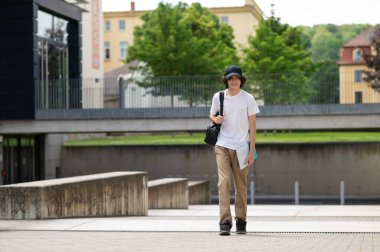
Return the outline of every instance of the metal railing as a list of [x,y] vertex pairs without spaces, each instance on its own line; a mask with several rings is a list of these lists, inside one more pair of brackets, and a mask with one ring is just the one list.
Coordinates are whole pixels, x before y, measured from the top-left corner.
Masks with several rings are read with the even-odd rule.
[[[163,77],[139,79],[119,79],[115,78],[99,79],[40,80],[36,82],[35,93],[35,100],[36,110],[40,113],[47,113],[67,111],[105,110],[116,109],[125,111],[130,110],[154,110],[157,115],[162,111],[176,110],[180,114],[177,109],[201,109],[202,113],[210,108],[213,94],[225,88],[220,76],[186,76],[172,77]],[[380,104],[380,92],[374,90],[366,83],[357,79],[353,73],[348,72],[340,75],[336,73],[320,75],[299,73],[300,74],[256,74],[249,78],[243,89],[253,94],[258,104],[264,108],[273,107],[279,109],[291,106],[297,106],[305,110],[305,105],[319,105],[356,104],[360,103],[367,104]],[[340,106],[334,106],[335,109]]]

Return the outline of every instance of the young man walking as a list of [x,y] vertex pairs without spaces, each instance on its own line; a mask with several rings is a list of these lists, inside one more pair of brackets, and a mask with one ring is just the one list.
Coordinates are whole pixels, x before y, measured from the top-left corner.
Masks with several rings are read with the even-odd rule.
[[[218,140],[215,146],[216,159],[218,172],[218,184],[220,227],[220,235],[230,235],[230,231],[232,227],[232,217],[230,207],[230,188],[231,174],[234,180],[235,192],[235,210],[236,234],[246,234],[247,200],[247,186],[248,166],[254,164],[254,154],[256,135],[256,114],[260,112],[257,104],[253,96],[242,89],[247,79],[242,73],[242,69],[236,65],[231,65],[226,68],[223,79],[226,88],[224,91],[224,98],[223,115],[216,115],[220,107],[219,92],[213,96],[212,104],[209,117],[214,123],[221,124]],[[245,160],[246,167],[241,168],[238,161],[236,150],[249,143],[249,152]]]

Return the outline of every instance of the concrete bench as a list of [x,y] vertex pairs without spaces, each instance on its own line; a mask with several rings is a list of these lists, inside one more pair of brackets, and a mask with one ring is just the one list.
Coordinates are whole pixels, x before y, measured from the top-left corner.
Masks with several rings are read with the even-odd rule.
[[187,209],[189,204],[188,191],[188,179],[184,178],[164,178],[162,179],[148,181],[148,205],[149,209]]
[[201,204],[210,204],[211,202],[210,181],[208,180],[203,180],[199,181],[190,181],[188,182],[189,192],[189,204],[194,204],[192,205]]
[[47,180],[0,186],[0,219],[36,219],[103,216],[147,215],[148,209],[148,199],[147,176],[147,172],[112,172],[106,173],[57,179]]

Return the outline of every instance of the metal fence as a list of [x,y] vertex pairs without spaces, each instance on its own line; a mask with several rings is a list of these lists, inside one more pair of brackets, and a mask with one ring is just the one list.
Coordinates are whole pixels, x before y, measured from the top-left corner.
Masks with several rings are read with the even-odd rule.
[[[41,80],[36,82],[36,90],[35,102],[37,111],[64,110],[119,109],[146,109],[153,108],[157,109],[178,108],[210,108],[212,97],[214,93],[225,88],[220,76],[173,76],[165,77],[133,79],[97,79]],[[250,77],[243,89],[252,93],[259,105],[266,107],[271,106],[292,105],[345,104],[369,103],[374,104],[380,103],[380,92],[371,88],[368,84],[358,78],[357,74],[349,72],[345,73],[316,74],[295,73],[289,74],[256,74]]]
[[163,108],[172,107],[176,108],[181,107],[206,107],[210,106],[212,95],[223,87],[220,76],[185,76],[183,77],[162,77],[147,79],[109,79],[88,79],[76,80],[78,79],[60,80],[36,81],[36,109],[40,110],[59,109],[83,109],[106,108]]

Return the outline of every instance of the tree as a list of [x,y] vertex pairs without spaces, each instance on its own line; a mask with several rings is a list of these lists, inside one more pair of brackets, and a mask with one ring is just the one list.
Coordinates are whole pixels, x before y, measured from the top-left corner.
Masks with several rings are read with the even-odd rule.
[[339,59],[339,52],[345,43],[349,41],[361,32],[369,27],[369,25],[355,24],[338,26],[333,24],[328,24],[324,25],[316,25],[312,27],[301,27],[303,35],[305,38],[311,41],[311,45],[309,49],[312,55],[312,59],[316,66],[316,72],[311,75],[311,80],[312,94],[310,98],[310,103],[316,104],[320,103],[324,104],[339,103],[339,73],[337,63]]
[[278,104],[298,104],[307,102],[311,93],[307,74],[315,70],[310,54],[307,50],[310,42],[304,40],[300,29],[291,27],[286,24],[281,24],[280,19],[275,17],[272,10],[272,16],[265,20],[261,21],[256,32],[256,35],[249,38],[249,46],[244,49],[245,56],[243,65],[250,73],[255,81],[256,91],[256,95],[260,99],[264,100],[265,105]]
[[380,26],[376,26],[374,30],[373,35],[370,40],[371,41],[371,45],[372,53],[369,55],[365,55],[364,58],[366,62],[366,64],[369,69],[370,70],[364,71],[365,76],[363,77],[364,81],[368,82],[371,87],[375,90],[379,92],[380,92]]
[[306,26],[299,27],[302,31],[303,37],[311,42],[309,50],[312,54],[312,58],[314,63],[321,62],[321,61],[326,62],[335,61],[335,62],[339,60],[339,51],[345,43],[349,41],[363,31],[369,27],[369,25],[360,24],[340,25],[339,26],[332,24],[325,24],[323,25],[317,25],[310,27],[304,27]]
[[339,27],[333,24],[329,24],[325,25],[316,25],[314,28],[314,33],[311,39],[311,44],[310,51],[312,55],[313,62],[315,63],[317,71],[311,75],[311,82],[312,94],[309,102],[313,104],[332,104],[339,103],[339,75],[337,63],[339,56],[339,50],[344,44],[341,33],[339,31]]
[[[211,75],[220,75],[226,65],[238,62],[236,50],[233,43],[233,32],[231,27],[225,24],[220,23],[218,18],[207,9],[202,7],[199,3],[194,3],[190,7],[186,4],[181,2],[173,7],[167,3],[160,3],[157,8],[152,12],[146,13],[141,17],[144,22],[142,26],[136,27],[134,33],[134,44],[128,48],[127,62],[137,60],[146,63],[141,69],[145,76],[158,77],[162,77],[154,80],[147,78],[141,85],[147,87],[154,87],[155,95],[179,95],[182,100],[188,101],[190,105],[200,101],[209,100],[212,94],[220,83],[217,80],[210,83],[198,79],[190,84],[182,82],[178,76]],[[169,93],[167,78],[162,76],[177,76],[175,85],[182,85],[181,88],[171,89]],[[205,89],[203,97],[196,97],[192,95],[199,88]],[[188,81],[189,77],[185,79]]]
[[316,64],[317,71],[311,75],[310,84],[312,90],[312,94],[310,98],[309,103],[314,104],[335,104],[339,103],[339,75],[338,66],[335,60],[322,60]]

